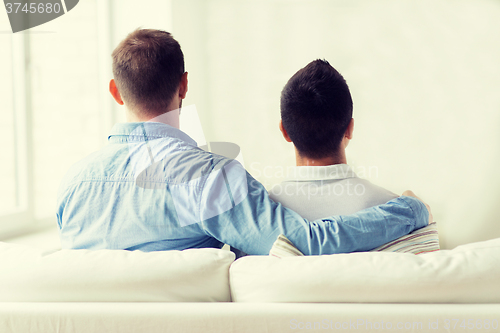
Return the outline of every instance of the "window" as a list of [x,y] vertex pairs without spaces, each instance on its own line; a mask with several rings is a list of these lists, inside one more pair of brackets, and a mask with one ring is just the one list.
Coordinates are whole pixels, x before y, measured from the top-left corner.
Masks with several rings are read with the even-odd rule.
[[19,206],[19,197],[16,184],[16,164],[15,147],[16,143],[15,136],[15,121],[14,102],[13,98],[14,94],[13,90],[12,41],[12,36],[8,34],[2,34],[0,37],[0,42],[2,46],[2,51],[0,54],[0,77],[3,78],[0,82],[0,101],[2,101],[1,111],[2,119],[0,123],[0,141],[3,145],[2,152],[2,161],[0,164],[0,184],[2,184],[0,192],[0,214],[11,212]]
[[57,19],[24,32],[11,34],[9,22],[5,11],[0,11],[0,31],[7,32],[0,34],[0,110],[2,118],[0,125],[0,139],[3,145],[0,167],[0,238],[48,226],[56,226],[55,216],[57,192],[62,177],[71,165],[104,145],[107,140],[107,135],[115,122],[125,120],[124,109],[118,109],[107,90],[111,74],[111,52],[118,42],[134,29],[141,27],[150,27],[171,30],[171,1],[151,1],[147,3],[125,0],[81,0],[74,9]]
[[[76,9],[57,19],[25,32],[13,34],[0,34],[2,49],[0,56],[0,94],[2,121],[0,125],[0,137],[2,144],[2,161],[0,168],[1,191],[0,196],[0,235],[7,236],[51,225],[56,226],[55,215],[57,190],[61,179],[71,164],[101,147],[105,141],[105,134],[112,125],[104,120],[112,112],[107,105],[101,106],[99,102],[102,97],[99,90],[107,86],[107,82],[100,83],[100,64],[97,1],[90,0],[80,3]],[[2,17],[1,28],[4,32],[10,30],[9,22]],[[104,50],[109,58],[109,48]]]
[[[2,80],[0,84],[0,94],[2,122],[0,136],[2,144],[2,159],[0,165],[1,190],[0,195],[0,232],[7,233],[25,228],[31,224],[32,201],[30,195],[29,148],[29,137],[28,133],[29,123],[27,119],[27,105],[29,101],[26,94],[26,70],[25,63],[26,35],[0,34],[0,41],[5,48],[0,57],[0,76]],[[2,21],[1,27],[6,28]]]

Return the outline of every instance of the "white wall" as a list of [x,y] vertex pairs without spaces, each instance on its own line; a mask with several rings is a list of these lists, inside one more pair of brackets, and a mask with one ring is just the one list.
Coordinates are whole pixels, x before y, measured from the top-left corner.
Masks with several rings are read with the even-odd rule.
[[[123,110],[115,105],[106,92],[110,73],[110,52],[126,34],[140,26],[170,30],[183,46],[189,76],[189,92],[185,105],[196,104],[208,141],[233,141],[241,146],[246,168],[269,188],[283,178],[286,167],[294,164],[293,148],[282,139],[277,127],[279,119],[279,98],[282,87],[293,73],[315,58],[325,58],[345,76],[354,97],[355,136],[348,149],[348,161],[360,174],[395,192],[412,189],[431,204],[445,247],[500,236],[500,226],[496,217],[500,180],[495,169],[500,159],[499,139],[500,107],[500,2],[496,0],[216,0],[98,0],[85,0],[64,16],[30,31],[33,111],[35,205],[37,217],[53,216],[55,197],[60,178],[70,164],[102,146],[113,122],[123,120]],[[0,34],[2,49],[0,72],[0,96],[2,100],[1,140],[13,140],[7,129],[13,121],[9,109],[9,88],[12,84],[6,76],[9,70],[7,54],[9,34]],[[3,191],[0,198],[12,199],[12,152],[5,148],[0,179]],[[3,11],[0,15],[0,29],[4,32],[10,27]]]
[[175,35],[180,41],[186,56],[187,69],[190,73],[190,88],[188,102],[197,104],[209,141],[231,141],[241,145],[247,169],[268,187],[283,179],[283,168],[294,164],[293,148],[282,139],[278,129],[280,92],[285,83],[297,70],[316,58],[325,58],[344,75],[353,93],[355,126],[354,139],[348,149],[348,161],[358,172],[378,184],[398,193],[411,188],[430,203],[440,228],[442,243],[446,247],[500,236],[500,225],[496,216],[500,181],[495,169],[500,160],[500,135],[497,130],[500,123],[500,2],[493,0],[418,0],[282,1],[174,0],[174,19]]

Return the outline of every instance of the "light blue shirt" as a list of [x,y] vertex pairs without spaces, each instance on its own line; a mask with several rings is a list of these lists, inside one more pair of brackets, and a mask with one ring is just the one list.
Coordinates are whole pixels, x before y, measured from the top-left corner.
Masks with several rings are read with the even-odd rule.
[[109,138],[109,144],[71,167],[61,184],[58,196],[57,216],[62,247],[66,249],[120,249],[150,251],[213,247],[220,248],[225,243],[248,254],[268,254],[278,235],[283,233],[304,254],[311,255],[341,253],[370,250],[428,224],[428,211],[421,202],[411,197],[399,197],[379,206],[366,209],[351,215],[326,218],[314,221],[307,221],[293,211],[270,199],[264,187],[243,169],[239,162],[202,150],[186,133],[163,123],[148,122],[116,124]]

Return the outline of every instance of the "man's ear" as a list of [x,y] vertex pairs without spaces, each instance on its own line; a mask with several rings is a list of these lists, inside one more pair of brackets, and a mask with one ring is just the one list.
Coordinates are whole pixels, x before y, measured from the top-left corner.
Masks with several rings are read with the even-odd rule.
[[115,100],[119,105],[124,105],[124,103],[120,94],[117,88],[116,83],[114,79],[111,79],[109,86],[109,90],[111,94]]
[[346,130],[343,138],[341,144],[345,150],[346,147],[347,148],[348,145],[353,136],[354,120],[352,117],[351,120]]
[[279,124],[279,128],[282,133],[282,134],[284,138],[287,142],[292,142],[292,141],[289,136],[287,132],[284,128],[282,122],[282,120],[280,120]]
[[188,77],[188,72],[186,72],[182,75],[179,87],[179,95],[180,99],[184,99],[186,96],[188,89],[188,82],[187,75]]
[[352,118],[345,133],[345,137],[350,140],[353,136],[354,122],[354,118]]

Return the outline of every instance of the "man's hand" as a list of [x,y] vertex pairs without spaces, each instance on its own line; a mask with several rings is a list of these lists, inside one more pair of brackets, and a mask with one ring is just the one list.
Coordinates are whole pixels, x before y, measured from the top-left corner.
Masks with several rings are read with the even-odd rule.
[[429,219],[428,224],[434,223],[433,222],[433,217],[431,211],[430,206],[426,203],[413,192],[411,190],[407,190],[402,193],[402,196],[410,196],[415,198],[421,201],[426,207],[428,211],[429,215]]

